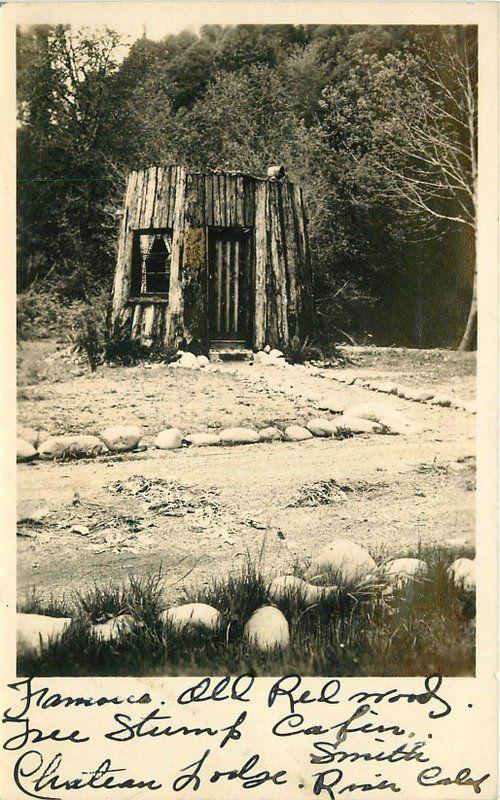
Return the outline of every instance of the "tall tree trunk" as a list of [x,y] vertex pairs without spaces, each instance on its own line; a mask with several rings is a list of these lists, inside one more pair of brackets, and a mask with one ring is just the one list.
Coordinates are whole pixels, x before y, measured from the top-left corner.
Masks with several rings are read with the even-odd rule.
[[473,288],[470,308],[466,328],[458,349],[461,351],[471,351],[476,349],[477,345],[477,318],[478,314],[477,309],[477,267],[475,267],[474,274]]

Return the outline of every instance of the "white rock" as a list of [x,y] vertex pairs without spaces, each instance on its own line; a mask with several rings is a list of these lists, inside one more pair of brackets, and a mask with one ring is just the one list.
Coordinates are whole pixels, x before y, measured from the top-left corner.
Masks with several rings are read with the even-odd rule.
[[259,440],[263,442],[273,441],[278,440],[282,438],[282,432],[276,427],[271,426],[266,428],[259,431]]
[[209,446],[218,445],[222,442],[219,435],[208,433],[194,433],[184,437],[184,441],[191,446]]
[[340,538],[334,540],[320,551],[318,555],[313,557],[312,563],[305,574],[306,580],[325,573],[331,573],[339,584],[350,584],[360,582],[376,572],[376,563],[367,550],[350,540]]
[[288,648],[290,641],[289,625],[285,617],[280,610],[271,606],[263,606],[255,611],[245,625],[244,636],[250,644],[260,650],[268,650],[276,648],[284,649]]
[[118,637],[121,633],[130,629],[134,623],[134,619],[131,615],[125,614],[109,619],[106,623],[92,625],[90,629],[98,638],[104,641],[109,641]]
[[204,355],[198,355],[197,358],[197,362],[199,367],[203,367],[208,366],[210,362],[209,361],[208,357]]
[[299,598],[304,600],[304,602],[312,604],[336,592],[337,588],[334,586],[315,586],[293,575],[287,575],[278,577],[272,580],[269,586],[268,595],[271,600],[278,601],[283,600],[290,596]]
[[71,618],[59,618],[36,614],[17,613],[16,617],[17,637],[17,651],[18,655],[25,655],[30,652],[41,653],[41,642],[46,645],[50,641],[57,639],[67,628],[71,622]]
[[317,407],[321,410],[327,410],[335,414],[342,414],[345,410],[345,402],[340,398],[333,395],[328,395],[328,396],[318,401]]
[[50,437],[39,445],[38,452],[40,458],[44,460],[67,458],[94,457],[101,454],[106,451],[106,446],[98,437],[87,435],[62,436]]
[[179,449],[182,445],[182,433],[177,429],[167,429],[160,432],[155,439],[154,444],[156,448],[168,450],[173,449]]
[[34,446],[24,439],[17,437],[17,447],[16,460],[21,463],[31,461],[37,457],[37,452]]
[[274,349],[270,350],[269,355],[271,359],[276,360],[274,359],[284,358],[284,354],[281,350],[277,349]]
[[348,416],[344,414],[338,424],[337,422],[338,427],[343,427],[349,429],[353,434],[372,433],[379,433],[383,431],[383,427],[378,423],[370,420]]
[[197,356],[192,353],[188,352],[184,352],[181,356],[180,360],[177,362],[180,367],[187,368],[195,369],[200,366],[197,359]]
[[402,585],[410,580],[425,577],[428,571],[428,566],[423,560],[416,558],[398,558],[387,562],[381,569],[382,574],[388,578],[394,583],[398,585]]
[[448,577],[453,581],[458,588],[468,592],[474,591],[476,587],[475,568],[475,559],[463,558],[459,558],[452,563],[448,569],[447,572]]
[[174,606],[161,613],[160,617],[163,622],[167,623],[179,630],[190,628],[214,632],[220,627],[222,619],[220,612],[212,606],[204,603],[192,603]]
[[264,349],[263,347],[263,352],[266,354],[270,354],[271,350],[271,347],[269,345],[265,345]]
[[230,428],[221,431],[220,436],[222,443],[227,444],[253,444],[259,442],[260,440],[258,432],[251,429],[243,428]]
[[289,441],[301,441],[313,438],[312,433],[304,427],[296,425],[292,425],[287,427],[284,432],[285,438]]
[[345,413],[345,417],[367,419],[378,423],[389,429],[391,433],[401,434],[410,433],[416,433],[421,431],[421,427],[389,405],[382,403],[367,402],[348,408]]
[[49,438],[50,434],[44,430],[36,430],[32,428],[26,427],[22,427],[24,428],[19,428],[17,434],[19,438],[24,440],[30,444],[37,450],[39,444]]
[[453,404],[453,399],[451,395],[442,394],[438,394],[429,400],[430,405],[435,405],[443,407],[449,407]]
[[100,436],[110,451],[115,452],[122,452],[132,450],[138,445],[141,438],[141,431],[139,427],[135,426],[125,426],[118,425],[108,427]]
[[392,394],[397,394],[398,386],[391,382],[384,381],[380,382],[369,382],[369,388],[375,391],[383,393]]
[[315,436],[319,437],[332,436],[337,433],[339,426],[339,422],[320,418],[313,418],[306,423],[306,428]]
[[425,402],[432,399],[434,396],[434,392],[427,390],[419,389],[407,388],[403,396],[406,399],[418,402]]

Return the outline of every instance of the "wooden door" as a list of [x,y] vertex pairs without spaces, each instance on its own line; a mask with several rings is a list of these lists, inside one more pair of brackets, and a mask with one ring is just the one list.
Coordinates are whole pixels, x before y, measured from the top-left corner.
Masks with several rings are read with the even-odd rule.
[[248,238],[245,233],[228,229],[217,231],[211,231],[209,237],[210,246],[209,271],[209,328],[211,341],[231,341],[246,342],[248,334],[248,326],[247,322],[249,308],[248,285]]

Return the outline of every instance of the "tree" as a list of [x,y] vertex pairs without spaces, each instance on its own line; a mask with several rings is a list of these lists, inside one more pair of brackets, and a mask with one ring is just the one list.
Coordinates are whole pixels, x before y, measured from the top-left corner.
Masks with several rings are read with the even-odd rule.
[[[351,197],[354,203],[368,206],[377,202],[387,202],[399,214],[410,220],[412,233],[429,236],[431,229],[439,236],[448,225],[463,227],[477,236],[477,46],[475,29],[439,27],[425,32],[399,52],[392,52],[383,57],[359,51],[357,60],[349,68],[343,81],[325,90],[323,102],[331,145],[347,154],[350,161]],[[477,328],[477,272],[475,268],[470,309],[460,349],[473,349]]]

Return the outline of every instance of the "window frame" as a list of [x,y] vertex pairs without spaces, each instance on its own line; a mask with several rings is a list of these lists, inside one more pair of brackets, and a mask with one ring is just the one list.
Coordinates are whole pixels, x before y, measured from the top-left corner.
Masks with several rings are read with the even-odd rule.
[[154,228],[133,228],[132,233],[131,277],[131,294],[128,302],[139,303],[157,302],[159,303],[168,304],[170,286],[171,262],[166,271],[168,286],[167,290],[163,292],[145,292],[141,291],[142,276],[141,261],[141,254],[139,242],[141,236],[147,235],[153,237],[158,234],[166,235],[172,243],[173,237],[173,231],[172,227],[156,227]]

